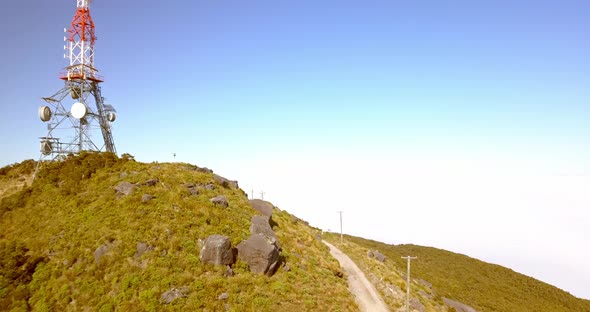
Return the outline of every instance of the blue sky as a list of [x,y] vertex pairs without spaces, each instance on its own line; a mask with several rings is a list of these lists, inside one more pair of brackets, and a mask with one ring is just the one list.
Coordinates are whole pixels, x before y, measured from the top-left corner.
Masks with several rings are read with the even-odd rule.
[[[590,238],[587,188],[590,184],[590,104],[589,1],[372,1],[131,1],[95,0],[90,9],[97,26],[96,65],[105,79],[103,94],[119,111],[113,131],[118,153],[129,152],[142,161],[183,161],[209,167],[239,181],[246,191],[264,189],[272,202],[323,228],[337,229],[335,210],[345,210],[345,219],[356,220],[345,227],[349,233],[396,243],[418,243],[453,250],[512,268],[589,299],[590,273],[585,262],[564,258],[553,264],[555,253],[570,252],[573,258],[590,258],[588,251],[561,250],[567,246],[585,246]],[[51,95],[63,86],[57,75],[66,64],[62,56],[63,27],[68,27],[75,10],[75,1],[43,1],[5,1],[0,4],[0,32],[4,42],[0,51],[0,113],[3,117],[0,166],[39,156],[37,137],[44,135],[45,127],[36,116],[41,97]],[[412,234],[404,219],[423,224],[421,232]],[[373,213],[397,221],[395,227],[374,218]]]

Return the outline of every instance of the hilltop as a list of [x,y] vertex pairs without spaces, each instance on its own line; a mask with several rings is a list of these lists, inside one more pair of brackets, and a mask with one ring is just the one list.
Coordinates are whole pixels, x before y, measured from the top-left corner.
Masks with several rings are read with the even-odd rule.
[[[0,310],[25,310],[56,311],[70,310],[129,311],[159,310],[192,311],[247,311],[302,310],[353,311],[358,310],[337,262],[317,237],[318,231],[285,211],[266,203],[272,216],[266,219],[254,208],[236,182],[217,175],[208,169],[182,163],[139,163],[128,154],[120,158],[110,153],[83,153],[61,161],[44,163],[31,184],[31,178],[36,162],[27,161],[0,169]],[[280,250],[278,266],[261,273],[252,272],[249,264],[239,258],[231,266],[211,264],[201,259],[201,250],[210,235],[223,235],[234,248],[251,237],[251,223],[258,214],[257,220],[267,220],[264,230],[271,232]]]

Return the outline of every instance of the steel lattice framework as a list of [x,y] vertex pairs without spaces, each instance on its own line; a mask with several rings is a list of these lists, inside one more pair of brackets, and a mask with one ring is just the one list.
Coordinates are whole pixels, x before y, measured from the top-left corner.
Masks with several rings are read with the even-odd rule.
[[[115,119],[115,109],[110,105],[105,104],[100,85],[103,81],[94,65],[94,44],[96,40],[95,25],[90,13],[89,4],[90,0],[77,0],[77,9],[69,29],[65,30],[66,34],[64,48],[65,52],[64,57],[69,60],[69,64],[60,75],[60,79],[64,81],[64,87],[51,96],[42,99],[48,104],[39,108],[39,116],[42,121],[47,122],[47,135],[41,138],[41,159],[48,158],[54,159],[72,153],[76,154],[84,150],[116,152],[111,129],[111,124]],[[92,133],[100,128],[104,142],[93,140]],[[71,102],[66,106],[65,102]]]

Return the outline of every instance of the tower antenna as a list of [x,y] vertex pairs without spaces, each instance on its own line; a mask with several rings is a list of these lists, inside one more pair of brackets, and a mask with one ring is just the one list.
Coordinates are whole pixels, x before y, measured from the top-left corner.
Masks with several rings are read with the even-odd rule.
[[[42,98],[47,104],[40,107],[38,113],[40,120],[47,123],[47,133],[44,137],[40,137],[40,147],[41,155],[40,160],[64,157],[70,153],[77,154],[84,150],[95,151],[104,151],[116,153],[116,150],[112,134],[111,124],[116,118],[116,111],[113,106],[105,104],[105,100],[101,93],[100,85],[103,81],[94,64],[95,52],[94,46],[96,39],[94,22],[91,16],[89,6],[91,0],[76,0],[76,12],[69,29],[64,29],[65,35],[64,56],[70,63],[58,77],[64,82],[64,87],[51,96]],[[103,140],[100,141],[92,136],[93,130],[100,129]]]

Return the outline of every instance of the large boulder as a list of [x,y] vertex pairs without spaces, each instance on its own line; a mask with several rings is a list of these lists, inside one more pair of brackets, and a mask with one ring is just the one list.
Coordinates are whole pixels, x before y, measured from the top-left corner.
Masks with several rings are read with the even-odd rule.
[[274,206],[270,203],[269,202],[258,199],[251,199],[253,200],[249,200],[250,205],[256,210],[261,213],[261,214],[270,218],[272,216],[273,208]]
[[251,234],[260,234],[265,236],[275,238],[276,240],[275,234],[271,227],[269,222],[269,218],[264,216],[253,216],[251,220],[251,224],[250,229]]
[[277,241],[263,235],[255,234],[250,236],[247,240],[243,241],[237,246],[238,252],[238,256],[241,260],[247,262],[251,272],[272,276],[276,271],[280,265],[280,250],[277,244]]
[[200,253],[200,259],[202,262],[217,265],[231,265],[235,263],[236,257],[236,253],[235,249],[231,245],[231,241],[228,237],[220,235],[211,235],[204,240],[203,246]]

